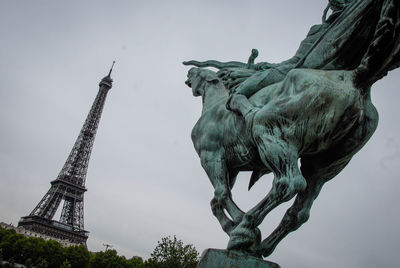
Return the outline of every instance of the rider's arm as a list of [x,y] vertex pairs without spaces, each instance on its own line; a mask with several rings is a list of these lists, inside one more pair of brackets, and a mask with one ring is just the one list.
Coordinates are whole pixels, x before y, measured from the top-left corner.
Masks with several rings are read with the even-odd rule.
[[255,69],[258,70],[264,70],[272,68],[286,69],[285,66],[288,66],[289,69],[293,68],[303,57],[307,53],[323,31],[323,25],[315,25],[310,28],[310,29],[305,39],[301,42],[299,47],[295,54],[292,58],[289,59],[279,63],[275,63],[261,62],[257,64],[254,65]]

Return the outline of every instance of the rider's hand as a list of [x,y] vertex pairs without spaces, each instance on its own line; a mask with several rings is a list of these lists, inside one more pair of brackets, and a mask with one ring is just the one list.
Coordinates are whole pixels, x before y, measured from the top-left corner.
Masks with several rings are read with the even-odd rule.
[[261,62],[253,65],[255,70],[264,70],[272,68],[274,65],[270,63],[266,62]]
[[230,69],[226,69],[220,70],[217,74],[218,76],[224,84],[226,88],[232,90],[232,88],[236,87],[245,80],[252,75],[257,72],[257,71],[253,69],[235,68],[228,68]]

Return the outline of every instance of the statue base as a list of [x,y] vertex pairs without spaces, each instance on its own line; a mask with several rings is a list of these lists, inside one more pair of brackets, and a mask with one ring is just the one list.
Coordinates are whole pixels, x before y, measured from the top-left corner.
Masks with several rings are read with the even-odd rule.
[[271,262],[262,260],[262,259],[247,255],[238,251],[232,251],[216,249],[206,249],[202,254],[197,268],[281,268],[278,264]]

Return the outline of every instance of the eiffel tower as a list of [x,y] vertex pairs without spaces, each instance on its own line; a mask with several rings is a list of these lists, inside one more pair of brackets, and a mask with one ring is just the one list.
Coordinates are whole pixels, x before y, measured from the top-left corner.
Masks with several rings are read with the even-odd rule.
[[[71,242],[72,243],[86,245],[86,241],[88,237],[88,231],[84,230],[84,194],[87,190],[85,187],[85,182],[91,151],[102,112],[108,91],[111,89],[112,85],[111,73],[115,62],[114,61],[108,75],[101,80],[98,93],[76,141],[66,161],[57,178],[51,182],[51,187],[29,215],[21,218],[18,225],[25,229],[45,236]],[[52,220],[63,200],[63,204],[59,221]]]

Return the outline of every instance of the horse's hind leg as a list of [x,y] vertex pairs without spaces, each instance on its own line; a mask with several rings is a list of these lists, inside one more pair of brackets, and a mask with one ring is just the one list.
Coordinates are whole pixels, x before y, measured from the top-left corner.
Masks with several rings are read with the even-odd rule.
[[[302,171],[307,181],[307,185],[306,189],[298,194],[292,206],[287,211],[278,227],[265,239],[261,242],[259,253],[265,257],[270,255],[281,240],[291,232],[296,230],[304,223],[308,220],[310,214],[310,210],[314,201],[317,197],[324,184],[339,173],[348,163],[349,159],[345,158],[332,161],[330,157],[335,154],[327,154],[325,157],[321,156],[311,159],[302,160]],[[329,158],[328,163],[324,162]],[[324,158],[328,155],[328,158]]]
[[[231,239],[228,245],[228,249],[245,249],[250,246],[251,237],[245,237],[260,224],[268,213],[274,208],[283,202],[287,201],[294,197],[297,193],[303,191],[306,186],[306,182],[299,169],[297,162],[298,158],[297,149],[286,141],[277,133],[267,133],[263,128],[258,135],[256,131],[254,137],[258,147],[261,159],[267,168],[274,172],[274,179],[272,188],[265,198],[252,209],[246,213],[241,222],[231,233]],[[277,128],[275,131],[280,132]]]
[[265,257],[270,255],[281,240],[287,235],[291,232],[296,230],[304,223],[308,220],[310,212],[311,207],[315,199],[318,195],[322,187],[325,182],[323,179],[318,181],[308,182],[306,190],[298,194],[292,206],[288,209],[283,218],[281,222],[275,230],[265,239],[261,243],[258,251],[261,255]]
[[261,159],[266,166],[268,168],[273,171],[274,175],[273,185],[271,190],[263,200],[247,213],[252,219],[254,225],[257,226],[261,223],[267,214],[278,205],[291,199],[298,193],[302,191],[306,188],[306,181],[301,172],[298,166],[298,155],[297,148],[292,145],[280,135],[281,130],[276,127],[272,134],[262,132],[262,134],[254,137],[258,147]]

